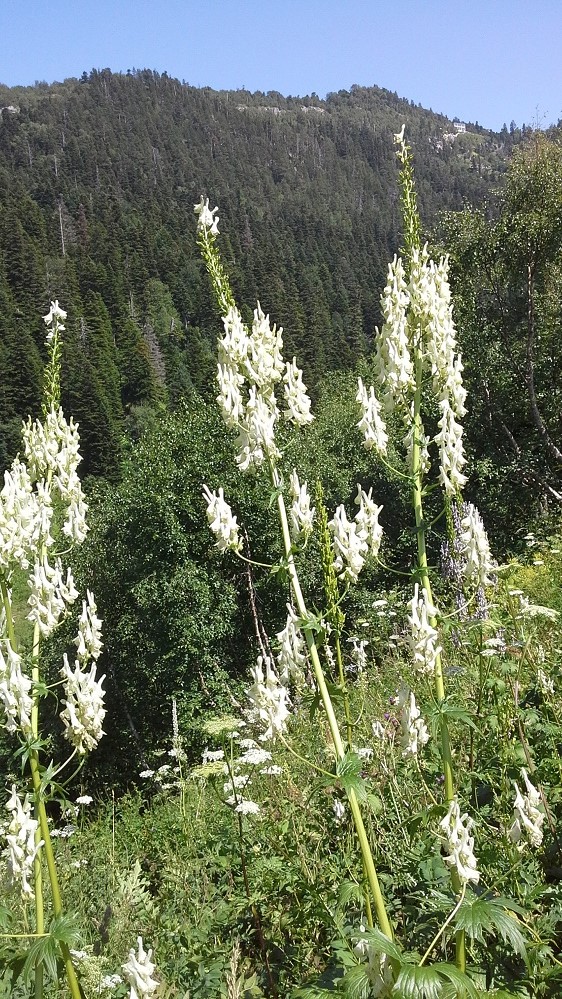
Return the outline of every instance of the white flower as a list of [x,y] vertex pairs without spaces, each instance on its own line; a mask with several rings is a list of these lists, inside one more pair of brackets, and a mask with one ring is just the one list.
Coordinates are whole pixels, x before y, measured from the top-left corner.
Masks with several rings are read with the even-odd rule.
[[376,739],[382,740],[386,738],[386,727],[378,720],[373,721],[371,726],[373,735]]
[[16,458],[12,464],[11,469],[4,472],[4,485],[0,493],[0,569],[10,570],[14,561],[23,569],[27,569],[37,550],[41,539],[47,544],[52,544],[49,529],[52,512],[50,497],[44,495],[45,503],[40,506],[26,465]]
[[231,367],[242,376],[242,385],[244,381],[244,371],[250,345],[250,340],[248,332],[236,307],[231,307],[223,318],[224,333],[222,338],[218,340],[218,353],[219,363]]
[[79,621],[79,632],[77,637],[74,641],[77,647],[77,656],[82,662],[90,658],[95,660],[99,659],[103,645],[101,638],[101,626],[102,622],[97,616],[97,609],[93,594],[87,589],[87,601],[82,602],[82,612]]
[[540,792],[535,788],[529,779],[526,770],[522,769],[521,773],[526,785],[527,793],[523,796],[516,781],[514,784],[516,795],[514,805],[514,821],[508,832],[509,839],[518,846],[519,850],[523,849],[524,844],[520,842],[525,834],[532,847],[539,847],[543,839],[543,826],[545,815]]
[[378,519],[383,507],[375,504],[372,498],[372,488],[367,494],[358,483],[355,502],[359,507],[355,520],[360,536],[367,542],[371,556],[377,557],[380,547],[383,531]]
[[268,457],[277,458],[281,456],[275,444],[275,424],[279,414],[274,394],[271,390],[266,394],[259,392],[254,386],[250,387],[244,420],[240,422],[237,443],[239,450],[236,460],[239,468],[243,471],[248,470],[251,466],[260,467]]
[[258,301],[254,316],[244,364],[244,372],[250,383],[254,384],[261,392],[266,393],[272,390],[274,384],[281,380],[285,366],[282,355],[282,329],[270,325],[269,316],[265,316]]
[[302,379],[302,371],[298,368],[295,357],[291,363],[287,361],[285,372],[283,377],[285,402],[287,406],[285,414],[286,419],[291,420],[300,426],[304,426],[314,419],[313,415],[310,411],[311,402]]
[[[367,965],[367,973],[370,985],[369,996],[377,998],[390,995],[394,978],[392,967],[386,955],[377,950],[376,946],[365,938],[360,938],[353,948],[355,954],[360,958],[365,960]],[[365,926],[360,924],[360,932],[365,934]]]
[[25,738],[32,735],[31,716],[33,701],[30,693],[32,686],[31,679],[21,670],[21,658],[13,649],[10,642],[5,640],[5,657],[2,651],[2,642],[0,642],[0,700],[3,704],[6,717],[6,727],[8,732],[13,733],[19,730]]
[[335,571],[345,579],[356,582],[369,550],[366,535],[356,522],[348,520],[345,508],[342,503],[336,510],[333,519],[329,522],[328,526],[333,536],[333,546],[335,554],[334,565]]
[[547,694],[554,695],[554,683],[552,678],[547,675],[541,667],[539,667],[537,673],[537,680],[543,694]]
[[[58,300],[53,301],[51,301],[51,306],[49,311],[43,318],[46,325],[51,326],[54,322],[58,322],[58,320],[66,320],[67,314],[59,305]],[[58,325],[59,330],[63,329],[65,328]]]
[[351,653],[352,659],[352,669],[360,676],[367,668],[367,658],[366,649],[370,643],[367,640],[356,637],[351,637],[347,639],[352,645],[352,649]]
[[239,551],[243,543],[239,540],[237,519],[233,516],[231,508],[224,498],[224,492],[222,487],[219,488],[218,493],[210,491],[208,487],[203,485],[203,495],[208,504],[206,514],[210,528],[216,537],[216,544],[220,551],[232,550]]
[[436,617],[436,610],[429,602],[425,590],[416,583],[413,597],[409,604],[411,613],[408,619],[411,627],[411,643],[414,655],[414,664],[424,673],[433,674],[435,667],[436,659],[442,648],[437,645],[438,633],[428,619]]
[[375,362],[379,382],[384,391],[383,403],[387,412],[392,412],[396,406],[407,404],[409,396],[415,388],[414,370],[410,354],[407,321],[407,310],[410,299],[404,276],[403,262],[395,256],[388,268],[387,284],[381,297],[381,307],[384,319],[383,328],[378,332]]
[[219,218],[214,216],[218,210],[217,206],[213,209],[209,209],[209,199],[201,197],[200,202],[194,205],[194,211],[198,216],[197,227],[198,231],[212,235],[218,234],[218,224]]
[[280,644],[280,650],[277,656],[277,661],[279,668],[279,678],[285,684],[293,677],[298,677],[302,675],[307,663],[306,648],[306,643],[298,623],[299,618],[291,605],[287,604],[288,615],[285,628],[275,636]]
[[219,387],[219,393],[217,401],[225,423],[228,427],[236,427],[242,420],[244,416],[244,402],[241,389],[244,384],[244,378],[237,368],[227,363],[219,363],[217,369],[217,379]]
[[460,553],[465,563],[463,569],[467,581],[475,585],[484,587],[493,584],[492,575],[494,571],[494,564],[491,554],[488,538],[480,515],[476,507],[472,504],[464,504],[460,538],[461,549]]
[[403,687],[399,691],[397,703],[399,710],[399,719],[401,727],[401,735],[400,740],[403,756],[417,755],[418,749],[429,741],[429,733],[416,703],[414,693]]
[[467,477],[460,471],[466,462],[462,440],[463,428],[455,419],[455,413],[448,399],[444,398],[438,402],[442,415],[438,423],[440,430],[434,439],[440,449],[440,481],[446,493],[452,496],[456,495],[466,483]]
[[11,814],[11,820],[5,825],[4,832],[7,843],[6,851],[11,879],[21,878],[21,889],[23,894],[33,896],[33,890],[28,880],[32,875],[35,856],[43,841],[36,843],[35,838],[39,823],[31,815],[31,806],[27,794],[23,800],[18,795],[14,784],[6,808]]
[[259,766],[271,760],[272,756],[270,752],[260,747],[251,747],[242,755],[236,761],[238,766]]
[[300,484],[297,472],[294,468],[290,478],[290,482],[292,503],[289,512],[290,527],[292,536],[295,541],[307,538],[312,532],[315,513],[315,508],[310,506],[310,498],[307,487],[307,483]]
[[142,779],[149,779],[153,777],[155,773],[155,771],[151,769],[145,769],[139,773],[139,777]]
[[260,806],[256,803],[250,800],[244,799],[239,799],[234,810],[239,813],[245,815],[254,815],[260,813]]
[[62,561],[57,558],[53,567],[49,563],[45,554],[41,562],[36,561],[33,572],[28,579],[28,584],[32,591],[27,601],[31,609],[27,617],[33,624],[37,624],[44,636],[48,637],[58,624],[62,616],[79,595],[75,587],[71,570],[67,568],[66,581],[63,577]]
[[109,991],[115,989],[123,980],[120,975],[116,974],[106,975],[101,978],[99,985],[99,991]]
[[359,377],[356,401],[360,403],[362,410],[362,417],[357,426],[364,436],[364,445],[367,450],[374,448],[381,454],[385,454],[387,450],[388,437],[385,423],[381,416],[381,405],[375,395],[374,390],[372,386],[368,391]]
[[76,805],[81,805],[85,806],[93,802],[93,798],[89,795],[82,795],[76,798]]
[[474,840],[470,833],[474,825],[473,820],[466,814],[461,816],[458,802],[455,797],[450,803],[448,813],[439,825],[444,834],[449,855],[444,858],[445,862],[451,867],[455,867],[461,882],[464,884],[471,880],[478,884],[480,873],[477,868],[477,862],[473,852]]
[[63,700],[65,707],[60,715],[65,727],[65,738],[82,754],[93,749],[104,734],[102,726],[105,715],[103,682],[106,675],[96,680],[96,667],[94,662],[88,673],[76,659],[73,671],[65,654],[63,658],[64,663],[61,673],[65,681],[64,687],[66,696]]
[[345,805],[340,799],[336,798],[333,803],[333,810],[335,818],[336,824],[340,825],[343,821],[345,817],[346,810]]
[[137,939],[138,944],[137,953],[131,948],[128,961],[122,965],[122,969],[128,982],[131,986],[130,999],[139,999],[139,996],[152,996],[157,990],[160,984],[152,977],[156,968],[152,960],[152,948],[145,952],[141,935]]
[[[290,713],[289,707],[290,703],[288,691],[276,675],[271,664],[271,660],[258,656],[257,665],[250,671],[254,682],[247,692],[250,707],[247,712],[248,720],[263,729],[260,740],[267,741],[274,739],[277,734],[281,734],[285,731]],[[252,750],[245,754],[246,761]]]
[[264,775],[275,776],[280,776],[283,772],[283,768],[278,765],[271,765],[260,770],[260,774]]
[[245,774],[239,774],[237,775],[233,775],[224,783],[223,787],[224,793],[228,793],[232,790],[239,790],[244,788],[248,783],[250,779],[249,775]]
[[207,748],[203,751],[202,758],[202,763],[205,764],[211,762],[215,762],[220,761],[224,759],[224,752],[222,749],[216,750],[210,750]]

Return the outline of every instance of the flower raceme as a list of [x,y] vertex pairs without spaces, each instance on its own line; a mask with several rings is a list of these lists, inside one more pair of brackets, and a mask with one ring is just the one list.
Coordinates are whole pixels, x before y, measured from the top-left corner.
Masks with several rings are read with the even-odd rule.
[[526,770],[522,769],[521,773],[528,792],[523,796],[517,783],[514,782],[516,794],[514,805],[514,821],[508,832],[508,837],[517,847],[521,851],[525,846],[524,836],[528,840],[531,846],[537,847],[541,845],[543,838],[543,826],[545,815],[540,793],[533,785],[529,779]]
[[462,884],[472,881],[478,883],[480,877],[474,852],[474,839],[470,834],[474,824],[473,820],[466,814],[461,815],[457,799],[453,798],[450,803],[448,813],[440,824],[440,828],[443,832],[445,840],[445,846],[450,854],[443,859],[450,867],[455,869]]
[[242,548],[242,543],[239,537],[237,519],[232,513],[231,507],[224,498],[224,492],[221,486],[217,492],[211,492],[208,487],[203,485],[203,494],[208,504],[206,512],[209,526],[216,539],[216,544],[220,551],[232,550],[237,552]]
[[155,965],[152,961],[152,949],[145,951],[142,938],[140,935],[137,939],[137,952],[132,947],[129,953],[128,960],[122,967],[123,972],[131,988],[130,999],[139,999],[144,996],[152,996],[157,990],[160,984],[153,977],[155,970]]
[[39,822],[31,816],[31,806],[27,794],[23,800],[18,795],[13,785],[11,794],[5,808],[11,813],[11,819],[4,827],[4,833],[7,843],[6,853],[10,875],[13,880],[20,878],[22,894],[30,896],[34,893],[28,879],[32,876],[35,856],[44,841],[36,842],[36,834]]
[[344,505],[337,506],[333,519],[327,524],[333,537],[332,542],[334,553],[334,569],[345,581],[356,582],[368,555],[377,557],[382,539],[382,529],[378,519],[383,506],[377,507],[372,498],[372,489],[366,494],[359,484],[355,503],[360,507],[353,521],[349,521]]

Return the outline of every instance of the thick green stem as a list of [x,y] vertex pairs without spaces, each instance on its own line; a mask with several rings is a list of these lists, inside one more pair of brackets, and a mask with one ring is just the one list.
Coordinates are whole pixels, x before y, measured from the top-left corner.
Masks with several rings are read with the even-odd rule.
[[[392,928],[387,913],[360,807],[355,793],[352,788],[348,792],[348,799],[358,838],[366,876],[373,899],[380,929],[389,939],[393,938]],[[304,632],[319,694],[325,711],[337,760],[345,757],[345,748],[320,661],[315,639],[310,629],[305,628]],[[308,614],[293,556],[288,520],[284,500],[280,490],[280,481],[275,468],[271,465],[271,476],[274,487],[277,491],[277,501],[290,583],[298,612],[302,619],[307,620]]]
[[[32,676],[33,688],[33,701],[31,715],[32,741],[37,742],[39,731],[39,699],[37,693],[37,687],[40,678],[39,669],[40,629],[36,622],[34,629],[32,657],[33,656]],[[45,930],[43,890],[42,855],[40,845],[38,846],[34,860],[34,887],[36,922],[36,932],[41,935]],[[42,963],[37,963],[35,970],[35,999],[42,999],[43,993],[43,968]],[[36,793],[35,800],[35,819],[39,822],[39,799]],[[39,824],[35,836],[36,844],[40,844],[42,833]]]

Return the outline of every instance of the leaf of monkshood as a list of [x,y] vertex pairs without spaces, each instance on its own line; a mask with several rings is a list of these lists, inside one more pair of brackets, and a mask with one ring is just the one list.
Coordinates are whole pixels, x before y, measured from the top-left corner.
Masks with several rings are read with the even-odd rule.
[[53,920],[46,936],[33,940],[28,950],[25,963],[22,969],[22,978],[25,984],[29,983],[35,972],[36,964],[42,964],[51,980],[56,981],[59,975],[59,964],[62,968],[61,951],[60,945],[65,944],[70,948],[75,947],[79,937],[79,930],[74,918],[69,915],[64,915]]
[[345,996],[349,999],[367,999],[371,992],[371,984],[366,965],[360,964],[348,970],[342,980],[342,985]]
[[464,930],[471,938],[483,943],[485,932],[500,936],[505,943],[509,942],[514,952],[525,959],[526,955],[526,949],[525,940],[518,922],[511,912],[515,912],[524,916],[524,911],[515,903],[503,898],[477,898],[472,894],[463,901],[455,920],[455,930]]
[[402,965],[392,993],[401,999],[443,999],[444,995],[451,995],[449,985],[453,985],[455,990],[453,994],[460,999],[464,997],[468,999],[478,999],[478,993],[473,983],[466,975],[453,965],[446,963],[439,963],[427,967],[416,965]]
[[401,964],[412,960],[411,956],[404,954],[395,941],[391,940],[376,926],[364,931],[357,935],[359,939],[364,939],[371,945],[376,952],[386,956],[392,960]]
[[363,889],[358,883],[350,881],[343,881],[340,886],[338,902],[338,907],[343,909],[351,902],[361,902],[363,898]]
[[433,737],[436,738],[441,728],[441,724],[443,719],[453,722],[462,722],[476,731],[477,727],[470,713],[463,708],[459,706],[451,704],[445,700],[433,706],[428,713]]
[[366,790],[365,783],[361,776],[362,766],[362,761],[356,753],[348,752],[338,760],[336,768],[336,774],[339,779],[344,790],[348,793],[353,790],[359,800],[366,800]]

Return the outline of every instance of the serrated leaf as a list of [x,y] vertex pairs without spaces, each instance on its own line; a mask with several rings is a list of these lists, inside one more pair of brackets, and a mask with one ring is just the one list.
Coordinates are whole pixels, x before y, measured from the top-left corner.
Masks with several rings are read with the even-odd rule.
[[526,955],[526,949],[525,940],[518,922],[509,910],[523,914],[523,910],[515,903],[503,898],[488,899],[471,896],[463,901],[455,920],[455,930],[464,930],[471,938],[483,943],[485,932],[500,936],[505,943],[509,942],[515,953],[525,959]]
[[365,800],[367,796],[365,782],[361,776],[362,762],[359,756],[355,753],[351,752],[347,752],[344,757],[340,758],[337,762],[336,769],[336,774],[343,788],[349,794],[352,790],[359,800]]
[[363,898],[363,889],[358,883],[350,881],[343,881],[340,887],[338,902],[338,907],[343,908],[353,901],[361,901]]
[[347,971],[342,980],[342,984],[343,990],[348,999],[365,999],[369,996],[371,985],[367,969],[365,965],[357,965]]

